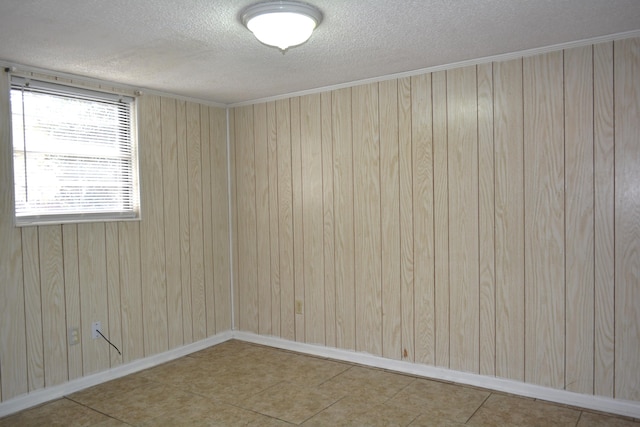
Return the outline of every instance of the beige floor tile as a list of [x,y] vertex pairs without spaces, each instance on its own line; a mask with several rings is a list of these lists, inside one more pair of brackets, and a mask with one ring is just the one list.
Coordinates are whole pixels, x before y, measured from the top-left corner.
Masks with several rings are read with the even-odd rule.
[[87,389],[74,393],[68,397],[72,400],[83,404],[90,407],[94,405],[140,387],[152,385],[152,381],[138,375],[129,375],[124,377],[91,387]]
[[196,361],[200,370],[205,371],[210,375],[221,376],[236,375],[275,376],[275,372],[282,371],[296,355],[291,353],[266,347],[252,345],[245,347],[250,351],[240,351],[236,354],[224,351],[224,353],[215,355],[211,352],[208,356],[200,355],[191,359]]
[[223,355],[235,356],[240,352],[256,347],[253,344],[237,340],[230,340],[193,353],[188,356],[191,357],[217,357]]
[[39,426],[63,426],[67,427],[84,426],[91,426],[100,424],[106,426],[115,426],[124,424],[105,415],[66,399],[60,399],[55,401],[26,410],[0,420],[0,427],[18,426],[22,427]]
[[238,425],[257,426],[290,426],[291,424],[284,421],[251,411],[229,405],[227,409],[216,414],[211,418],[215,426],[234,426]]
[[414,410],[431,416],[434,420],[451,421],[463,423],[467,421],[482,404],[490,394],[488,391],[423,379],[416,379],[389,400],[386,404],[410,410]]
[[285,350],[272,347],[255,344],[248,344],[251,346],[236,354],[237,357],[249,361],[258,362],[262,360],[267,360],[272,357],[281,358],[285,358],[298,355],[296,353]]
[[496,394],[492,394],[477,412],[473,416],[467,424],[475,426],[552,426],[575,426],[578,421],[580,411],[561,406],[530,399],[502,395]]
[[365,397],[359,396],[347,396],[319,413],[304,423],[303,426],[407,426],[420,415],[417,411],[410,411],[377,403]]
[[461,427],[467,424],[447,420],[437,419],[432,416],[428,414],[422,414],[413,421],[408,427]]
[[319,390],[341,396],[366,396],[369,400],[377,402],[383,402],[392,397],[405,387],[415,380],[415,378],[382,370],[357,366],[351,366],[349,369],[330,379],[319,386]]
[[250,371],[258,373],[275,375],[283,369],[290,365],[292,360],[294,360],[297,356],[286,352],[270,350],[265,350],[263,354],[249,355],[243,357],[239,357],[233,366],[238,370]]
[[291,355],[291,357],[279,363],[273,363],[264,367],[264,371],[276,376],[283,381],[312,387],[323,383],[331,379],[349,369],[352,365],[320,358],[297,355]]
[[351,426],[355,424],[354,417],[361,412],[366,410],[372,406],[366,399],[360,399],[347,396],[334,403],[321,411],[311,418],[304,422],[303,426]]
[[259,393],[277,384],[280,380],[268,373],[262,372],[257,372],[251,369],[243,369],[239,366],[231,370],[214,374],[204,371],[197,377],[192,378],[188,381],[180,385],[182,389],[214,400],[232,404],[237,404],[245,400],[249,397]]
[[190,381],[191,379],[202,375],[203,368],[203,364],[199,359],[188,357],[184,357],[134,374],[150,380],[166,384],[170,384],[178,386]]
[[217,370],[224,370],[232,367],[237,364],[237,359],[233,356],[229,354],[211,354],[207,356],[196,356],[190,355],[186,357],[194,360],[198,363],[201,368],[214,368]]
[[295,424],[299,424],[310,418],[331,405],[338,400],[315,389],[301,386],[291,383],[282,382],[266,390],[247,399],[241,403],[241,406],[247,409]]
[[199,359],[202,367],[211,368],[218,370],[222,367],[229,366],[235,366],[241,363],[247,365],[257,364],[264,366],[285,360],[293,355],[291,353],[273,348],[235,341],[230,341],[192,354],[188,357]]
[[605,415],[587,412],[582,412],[577,427],[640,427],[640,422],[635,422],[631,420],[619,417]]
[[132,390],[92,404],[93,409],[128,423],[138,424],[152,418],[159,418],[173,416],[174,414],[197,409],[207,410],[214,403],[209,399],[162,384],[152,382]]
[[[260,417],[254,421],[248,424],[248,426],[255,427],[281,427],[292,426],[293,424],[285,421],[270,417],[260,415]],[[229,424],[221,424],[220,427],[229,426]]]
[[109,418],[105,420],[94,424],[89,425],[92,427],[126,427],[131,425],[120,421],[113,418]]
[[235,403],[274,385],[279,381],[263,369],[251,364],[239,363],[232,365],[212,365],[209,360],[202,358],[191,358],[189,362],[179,366],[175,363],[166,364],[143,372],[139,375],[154,381],[186,391],[229,403]]
[[147,420],[142,426],[164,427],[185,426],[248,426],[252,425],[261,426],[276,426],[291,425],[283,421],[271,418],[253,411],[247,410],[230,405],[210,402],[206,407],[199,405],[188,406],[178,411]]
[[357,424],[355,425],[366,426],[377,426],[381,427],[388,426],[408,426],[418,415],[417,413],[408,411],[402,409],[386,406],[388,405],[380,404],[375,406],[369,411],[360,414],[354,418]]

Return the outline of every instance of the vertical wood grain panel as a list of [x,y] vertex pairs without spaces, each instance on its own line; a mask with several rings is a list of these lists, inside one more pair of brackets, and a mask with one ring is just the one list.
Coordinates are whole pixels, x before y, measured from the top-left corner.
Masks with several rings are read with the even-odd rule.
[[356,323],[356,350],[378,355],[382,355],[382,310],[381,269],[380,263],[381,255],[380,208],[380,147],[378,109],[378,84],[370,84],[352,88],[354,187],[354,213],[355,255]]
[[232,256],[231,260],[232,288],[232,328],[239,328],[240,323],[239,319],[240,315],[239,304],[240,299],[239,294],[239,228],[238,224],[239,218],[238,213],[239,207],[237,183],[238,179],[237,170],[237,158],[239,153],[237,147],[238,143],[235,133],[235,110],[228,110],[227,120],[229,144],[229,162],[230,196],[231,234]]
[[479,335],[480,349],[480,375],[495,375],[495,335],[496,331],[495,318],[495,260],[494,237],[494,145],[493,122],[493,68],[492,64],[477,65],[478,103],[478,191],[479,261],[480,299],[479,304],[480,316]]
[[566,370],[565,389],[580,393],[593,394],[594,304],[594,228],[593,125],[593,67],[592,46],[564,50],[565,144],[565,249],[566,253],[565,274],[566,296]]
[[212,179],[211,196],[211,209],[213,213],[214,263],[214,281],[215,319],[216,333],[221,333],[230,330],[232,325],[231,312],[231,289],[230,260],[231,250],[229,238],[229,200],[227,148],[226,113],[225,109],[211,107],[209,111],[210,115],[209,119],[211,123],[210,132]]
[[[122,337],[122,345],[123,361],[126,363],[144,357],[142,288],[141,287],[140,262],[140,222],[121,222],[118,224],[121,285]],[[83,323],[83,332],[90,328]]]
[[162,177],[164,220],[165,263],[166,281],[168,338],[168,348],[171,349],[183,345],[184,341],[183,318],[182,284],[180,246],[180,203],[178,169],[177,118],[177,109],[175,100],[164,97],[161,100],[162,165]]
[[242,107],[235,110],[236,175],[237,184],[237,208],[238,224],[237,228],[238,244],[238,274],[237,283],[239,294],[238,308],[240,329],[253,332],[258,332],[258,308],[256,220],[255,196],[256,192],[255,182],[253,120],[253,107]]
[[638,84],[640,80],[640,38],[614,42],[615,114],[615,276],[615,341],[616,345],[615,360],[615,398],[640,401],[640,311],[640,146],[639,142],[640,128],[640,88]]
[[22,271],[22,254],[21,231],[13,225],[13,190],[11,185],[5,185],[13,182],[12,153],[12,147],[10,131],[10,120],[9,79],[7,74],[3,74],[0,78],[0,179],[3,184],[0,188],[0,259],[2,265],[1,281],[12,286],[0,285],[0,400],[5,401],[16,396],[27,392],[27,366],[24,300],[24,277]]
[[319,344],[325,344],[325,311],[324,278],[323,216],[322,157],[321,113],[320,94],[307,95],[300,98],[300,121],[302,172],[302,196],[303,248],[304,289],[305,301],[305,342]]
[[187,119],[186,102],[182,101],[177,101],[176,108],[177,117],[176,121],[177,143],[179,220],[179,232],[180,236],[179,241],[182,297],[183,335],[183,340],[184,344],[188,344],[194,341],[193,330],[193,319],[191,278],[190,257],[191,259],[190,238],[191,232],[190,228],[189,205],[189,160],[187,140]]
[[258,333],[272,335],[271,323],[272,319],[272,313],[271,276],[269,216],[269,199],[268,152],[268,136],[266,103],[260,103],[253,106],[254,121],[254,146],[256,162],[255,161],[256,217],[257,271],[258,310]]
[[286,339],[295,340],[294,285],[293,218],[292,168],[291,147],[291,121],[289,100],[278,100],[276,104],[277,126],[278,193],[278,225],[280,288],[280,320],[280,336]]
[[27,357],[28,388],[29,392],[45,387],[44,371],[42,315],[42,307],[40,273],[38,226],[22,227],[22,241],[25,309]]
[[165,260],[164,247],[164,229],[162,175],[162,146],[160,120],[160,96],[143,96],[140,102],[141,127],[139,148],[140,156],[140,197],[142,208],[142,219],[140,223],[141,272],[143,305],[144,339],[145,356],[168,350],[167,334],[166,301],[166,279],[164,267]]
[[78,225],[79,276],[80,282],[80,308],[82,327],[83,375],[99,372],[109,368],[109,344],[103,339],[91,339],[91,324],[95,321],[101,321],[104,336],[109,336],[107,303],[108,299],[106,276],[106,240],[104,223],[86,223]]
[[434,188],[433,192],[434,202],[434,294],[436,311],[435,312],[435,364],[446,368],[450,367],[450,293],[449,270],[449,222],[448,167],[447,105],[447,75],[445,71],[432,73],[433,125],[433,154]]
[[40,268],[42,275],[41,280],[42,302],[42,327],[44,347],[44,362],[45,386],[48,387],[66,382],[68,378],[66,329],[65,318],[64,267],[62,237],[62,230],[61,225],[39,226],[39,258],[41,263]]
[[202,180],[202,147],[200,121],[200,105],[188,102],[186,109],[187,161],[188,169],[189,245],[190,263],[191,303],[193,327],[193,340],[197,341],[206,338],[206,321],[204,257],[203,226],[203,210],[202,199],[203,195]]
[[[107,222],[105,225],[105,237],[107,289],[108,321],[109,338],[120,350],[122,341],[121,312],[120,304],[121,298],[120,269],[119,247],[118,236],[118,226],[117,222]],[[114,367],[123,363],[122,357],[113,347],[109,346],[110,362],[110,367]]]
[[[67,334],[70,328],[78,328],[78,332],[82,333],[80,310],[80,292],[79,277],[78,254],[77,225],[73,224],[64,224],[62,228],[63,254],[65,311]],[[82,347],[81,343],[84,337],[80,335],[80,344],[69,346],[67,350],[67,360],[68,380],[73,380],[82,376]]]
[[354,224],[352,126],[352,91],[349,87],[332,92],[332,114],[333,148],[334,157],[333,164],[335,230],[335,274],[336,296],[336,343],[337,347],[351,350],[355,349],[355,304],[354,239],[353,230]]
[[280,277],[279,235],[278,202],[278,159],[276,103],[273,101],[267,104],[267,138],[268,154],[267,161],[269,193],[268,207],[269,219],[269,247],[270,273],[270,293],[267,297],[271,298],[271,317],[270,322],[272,335],[277,336],[281,336],[281,300]]
[[449,196],[449,245],[450,303],[455,309],[450,312],[450,368],[458,370],[479,373],[479,308],[478,197],[477,94],[476,67],[466,67],[447,71],[448,170]]
[[202,181],[202,224],[203,246],[204,288],[205,334],[208,337],[214,335],[216,330],[215,319],[215,298],[214,289],[215,275],[213,257],[214,259],[214,243],[212,226],[211,191],[211,157],[210,153],[211,149],[210,134],[209,107],[201,105],[200,110],[201,159],[202,171],[201,177]]
[[[304,212],[302,172],[301,123],[301,116],[300,97],[290,99],[291,121],[291,147],[292,169],[292,198],[293,208],[292,212],[293,222],[293,243],[294,253],[293,257],[294,289],[294,294],[295,300],[301,301],[304,306],[305,299],[304,254]],[[295,340],[301,342],[305,342],[305,313],[303,308],[303,314],[295,314]]]
[[433,229],[433,168],[432,135],[431,75],[427,74],[411,78],[412,118],[413,203],[414,289],[415,351],[415,362],[434,364],[435,360],[435,325]]
[[614,208],[615,202],[614,179],[614,135],[613,42],[594,46],[594,162],[594,219],[595,223],[594,244],[595,253],[594,266],[595,273],[594,342],[594,394],[610,397],[614,396],[614,295],[615,273],[614,244]]
[[565,309],[564,262],[564,209],[563,124],[563,56],[561,51],[524,59],[523,70],[524,106],[525,196],[525,308],[526,352],[525,381],[541,385],[558,388],[564,387],[564,355],[565,351],[564,322]]
[[335,274],[335,263],[334,256],[335,252],[334,239],[333,174],[332,115],[332,92],[321,93],[321,127],[322,161],[323,217],[323,233],[324,281],[325,303],[325,346],[336,347],[336,310],[335,305],[336,297]]
[[382,297],[382,355],[387,358],[396,359],[402,359],[401,306],[400,242],[399,156],[398,133],[398,80],[389,80],[379,84],[380,149],[381,249],[381,257],[380,262],[382,269],[381,275]]
[[496,317],[496,376],[520,381],[524,381],[525,345],[525,313],[524,214],[524,169],[522,59],[516,59],[511,61],[495,63],[493,68],[494,78],[494,98],[495,202],[495,243]]
[[407,77],[398,80],[398,113],[399,165],[400,195],[400,232],[401,258],[400,262],[401,290],[402,358],[413,363],[415,359],[415,331],[413,319],[414,313],[414,290],[413,257],[414,252],[413,239],[413,180],[412,157],[412,119],[411,79]]

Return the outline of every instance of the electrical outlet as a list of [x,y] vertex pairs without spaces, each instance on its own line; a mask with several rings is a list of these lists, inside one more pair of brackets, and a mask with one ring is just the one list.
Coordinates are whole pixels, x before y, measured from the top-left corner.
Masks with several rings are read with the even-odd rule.
[[298,314],[303,314],[303,301],[301,300],[295,300],[295,313]]
[[69,346],[79,344],[80,340],[80,336],[78,328],[69,328],[68,331],[68,342]]
[[101,322],[100,321],[96,321],[92,323],[92,337],[93,339],[97,339],[101,336],[98,334],[98,330],[101,334],[102,332]]

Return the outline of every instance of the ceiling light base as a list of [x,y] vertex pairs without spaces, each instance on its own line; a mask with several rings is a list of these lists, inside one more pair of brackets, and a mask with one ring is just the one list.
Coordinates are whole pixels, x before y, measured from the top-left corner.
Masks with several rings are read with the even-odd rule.
[[255,36],[263,44],[276,47],[284,52],[289,48],[305,43],[310,37],[313,31],[320,23],[323,17],[321,12],[313,6],[305,3],[294,1],[269,1],[252,5],[243,10],[241,14],[241,21]]

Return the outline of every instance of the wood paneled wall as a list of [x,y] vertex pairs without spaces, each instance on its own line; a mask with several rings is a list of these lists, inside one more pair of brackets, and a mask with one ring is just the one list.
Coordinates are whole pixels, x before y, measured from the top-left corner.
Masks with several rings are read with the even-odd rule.
[[[228,209],[226,110],[149,94],[139,98],[139,155],[142,219],[138,221],[54,225],[15,228],[13,219],[8,80],[6,74],[0,80],[0,271],[0,396],[3,401],[22,394],[58,384],[182,346],[231,329],[229,220]],[[91,321],[102,321],[103,333],[121,349],[122,357],[103,340],[91,339]],[[80,328],[81,344],[68,346],[68,328]]]
[[[640,70],[640,39],[629,39],[496,63],[473,66],[231,109],[230,118],[235,233],[236,324],[241,330],[520,381],[577,392],[640,401],[640,386]],[[296,314],[296,300],[303,304],[303,311]]]
[[[225,110],[164,97],[144,95],[139,104],[141,192],[143,217],[140,222],[115,222],[15,228],[12,219],[8,81],[0,78],[0,310],[0,401],[184,345],[230,329],[233,297],[234,324],[241,330],[585,393],[640,401],[640,98],[640,39],[630,39],[507,61],[449,70],[232,109],[228,118],[231,152],[227,153]],[[124,351],[121,357],[103,341],[90,339],[90,323],[101,319],[104,332]],[[233,247],[228,240],[227,154],[231,163]],[[66,334],[73,326],[81,329],[81,344],[69,347]],[[229,288],[232,249],[235,286]]]

